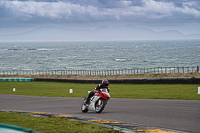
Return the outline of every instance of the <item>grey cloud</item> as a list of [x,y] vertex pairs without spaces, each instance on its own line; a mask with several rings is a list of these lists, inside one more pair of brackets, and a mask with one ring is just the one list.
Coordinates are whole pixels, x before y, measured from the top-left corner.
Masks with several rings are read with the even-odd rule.
[[0,16],[1,18],[6,17],[23,21],[32,21],[35,17],[44,20],[44,19],[52,21],[73,22],[90,22],[95,21],[93,22],[102,21],[139,21],[143,22],[147,20],[151,22],[152,21],[162,21],[166,20],[170,22],[189,21],[188,18],[192,21],[198,21],[200,17],[200,2],[196,1],[189,1],[159,0],[140,0],[142,1],[134,0],[95,0],[91,1],[87,0],[59,0],[61,1],[55,0],[45,0],[39,1],[41,0],[29,1],[30,0],[12,1],[6,0],[0,2],[0,12],[1,10]]

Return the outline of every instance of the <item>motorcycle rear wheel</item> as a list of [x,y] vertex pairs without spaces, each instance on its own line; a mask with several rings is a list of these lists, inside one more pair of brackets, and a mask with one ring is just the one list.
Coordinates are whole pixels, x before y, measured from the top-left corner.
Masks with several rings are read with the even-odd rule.
[[81,110],[83,113],[87,113],[88,111],[87,106],[86,108],[84,101],[81,106]]
[[106,104],[106,102],[105,101],[101,101],[100,105],[98,102],[100,101],[98,101],[95,108],[96,113],[101,113],[103,110]]

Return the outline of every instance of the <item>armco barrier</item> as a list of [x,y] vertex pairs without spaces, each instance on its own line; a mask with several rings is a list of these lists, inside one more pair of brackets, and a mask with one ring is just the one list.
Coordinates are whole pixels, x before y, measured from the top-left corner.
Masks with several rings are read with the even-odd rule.
[[18,81],[29,82],[33,81],[33,78],[0,78],[0,81]]
[[2,132],[11,133],[40,133],[31,129],[21,127],[9,125],[0,123],[0,132],[4,133]]
[[34,81],[39,81],[54,82],[61,82],[76,83],[88,83],[93,84],[91,83],[97,84],[101,83],[102,80],[83,80],[69,79],[60,79],[46,78],[35,78]]
[[[110,83],[119,84],[200,84],[200,77],[195,77],[197,78],[160,78],[144,79],[110,79],[109,81]],[[97,84],[101,83],[102,80],[84,80],[68,79],[54,79],[48,78],[50,79],[46,78],[37,78],[33,81],[39,81],[56,82],[60,82],[77,83],[86,83]]]

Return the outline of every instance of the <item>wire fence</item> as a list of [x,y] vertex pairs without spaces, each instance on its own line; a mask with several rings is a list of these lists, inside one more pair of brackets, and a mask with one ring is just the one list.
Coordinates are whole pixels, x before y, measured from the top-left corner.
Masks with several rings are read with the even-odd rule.
[[159,74],[176,73],[199,73],[199,66],[192,66],[188,67],[164,67],[146,68],[128,69],[110,70],[10,70],[0,71],[0,75],[116,75],[133,74]]

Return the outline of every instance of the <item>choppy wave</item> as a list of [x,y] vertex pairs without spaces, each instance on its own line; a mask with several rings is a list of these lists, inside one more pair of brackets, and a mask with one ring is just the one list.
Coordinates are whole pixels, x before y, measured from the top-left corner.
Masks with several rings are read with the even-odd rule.
[[114,59],[117,61],[126,61],[128,59]]
[[37,50],[44,51],[50,51],[55,49],[42,48],[41,49],[37,49]]
[[14,48],[16,49],[6,49],[9,50],[38,50],[36,49],[18,49]]
[[[65,69],[74,70],[107,70],[141,68],[166,67],[185,66],[200,66],[200,53],[199,55],[200,47],[200,40],[189,41],[185,40],[186,41],[124,41],[116,42],[118,41],[98,42],[34,42],[20,43],[10,42],[4,43],[0,41],[0,60],[1,64],[0,66],[0,70],[23,70],[27,69],[34,70],[61,70]],[[173,67],[172,70],[168,70],[173,72]]]
[[15,48],[11,49],[1,49],[4,50],[17,50],[15,51],[20,50],[37,50],[44,51],[55,50],[53,49],[42,48],[40,49],[32,49],[30,48],[26,49],[22,49]]

